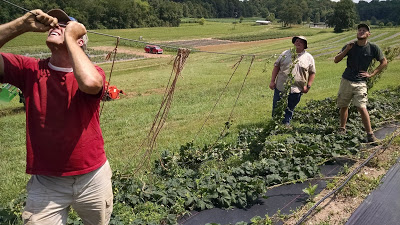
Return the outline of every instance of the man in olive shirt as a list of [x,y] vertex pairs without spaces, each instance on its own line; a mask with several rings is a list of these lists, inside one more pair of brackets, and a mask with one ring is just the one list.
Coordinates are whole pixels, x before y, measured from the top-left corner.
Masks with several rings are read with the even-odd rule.
[[[334,58],[334,62],[337,63],[341,61],[347,55],[347,67],[344,71],[339,89],[337,103],[340,110],[340,125],[339,132],[345,133],[346,129],[346,124],[348,117],[348,109],[351,102],[356,106],[361,116],[363,124],[367,133],[367,142],[373,142],[377,141],[372,130],[369,115],[367,108],[368,97],[367,94],[367,79],[379,73],[387,65],[387,61],[380,48],[376,45],[367,41],[367,39],[370,35],[370,27],[366,24],[358,24],[357,41],[349,43],[343,47],[341,52]],[[373,59],[375,59],[380,62],[380,65],[374,69],[372,73],[368,73],[367,71]]]

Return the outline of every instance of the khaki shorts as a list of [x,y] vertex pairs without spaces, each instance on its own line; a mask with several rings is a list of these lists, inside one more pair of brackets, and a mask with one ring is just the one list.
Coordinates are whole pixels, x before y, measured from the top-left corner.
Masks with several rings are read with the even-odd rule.
[[368,102],[367,89],[367,85],[365,81],[359,82],[353,82],[343,78],[341,80],[337,101],[337,106],[340,108],[345,107],[349,107],[352,101],[354,105],[359,108],[366,108]]
[[69,208],[72,207],[81,218],[84,224],[97,225],[103,225],[109,222],[113,207],[113,195],[111,181],[112,172],[108,160],[105,164],[96,170],[86,174],[74,176],[59,177],[53,176],[49,176],[33,175],[29,181],[27,186],[28,196],[22,217],[25,225],[65,225],[67,222]]

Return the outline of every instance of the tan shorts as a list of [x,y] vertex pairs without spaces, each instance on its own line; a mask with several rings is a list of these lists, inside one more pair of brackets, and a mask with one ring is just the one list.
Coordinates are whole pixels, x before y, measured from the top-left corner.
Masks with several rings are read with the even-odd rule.
[[113,196],[111,180],[112,172],[108,160],[103,166],[96,170],[86,174],[74,176],[59,177],[51,176],[33,175],[29,181],[27,186],[28,196],[22,217],[25,225],[65,225],[67,222],[69,208],[72,207],[78,214],[81,218],[84,224],[99,225],[108,224],[112,212],[113,204]]
[[337,101],[337,106],[340,108],[345,107],[349,107],[352,101],[354,105],[359,108],[366,108],[368,102],[367,89],[367,85],[365,81],[359,82],[353,82],[343,78],[341,80]]

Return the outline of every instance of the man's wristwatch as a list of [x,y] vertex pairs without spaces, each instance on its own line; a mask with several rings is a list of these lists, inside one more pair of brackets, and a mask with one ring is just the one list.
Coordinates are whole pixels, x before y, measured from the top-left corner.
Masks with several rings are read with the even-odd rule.
[[309,85],[307,85],[307,88],[310,89],[312,87]]

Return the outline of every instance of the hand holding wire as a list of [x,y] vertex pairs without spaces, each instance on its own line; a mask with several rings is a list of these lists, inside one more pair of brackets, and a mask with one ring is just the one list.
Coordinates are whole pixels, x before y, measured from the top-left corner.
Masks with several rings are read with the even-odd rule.
[[35,10],[30,11],[23,16],[22,15],[22,19],[28,31],[37,32],[44,32],[48,31],[51,27],[55,27],[56,26],[58,22],[57,18],[52,17],[45,13],[41,10],[37,9]]

